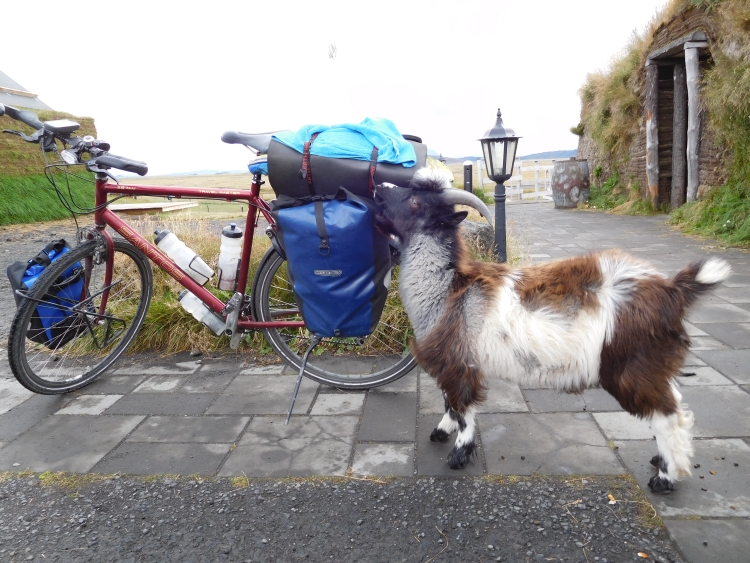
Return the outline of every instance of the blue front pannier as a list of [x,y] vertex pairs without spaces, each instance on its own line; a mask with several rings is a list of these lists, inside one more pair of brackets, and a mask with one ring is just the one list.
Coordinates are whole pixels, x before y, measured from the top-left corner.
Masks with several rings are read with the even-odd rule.
[[333,196],[313,196],[297,199],[282,195],[270,205],[277,222],[277,233],[288,262],[288,272],[296,300],[310,333],[326,337],[346,337],[365,336],[372,333],[378,323],[384,307],[390,282],[390,252],[388,239],[374,228],[375,205],[371,199],[361,198],[342,188]]
[[[80,263],[76,262],[62,273],[50,288],[49,293],[42,297],[36,307],[26,334],[27,338],[53,349],[66,344],[88,327],[82,317],[70,309],[82,301],[84,288],[84,272]],[[25,297],[15,292],[19,290],[23,293],[29,290],[51,263],[70,251],[70,247],[63,238],[48,244],[38,255],[27,262],[15,262],[6,269],[18,307]]]

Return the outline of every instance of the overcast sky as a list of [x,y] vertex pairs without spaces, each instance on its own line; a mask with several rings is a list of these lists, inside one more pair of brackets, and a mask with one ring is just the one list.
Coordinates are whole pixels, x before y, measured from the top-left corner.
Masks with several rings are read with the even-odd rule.
[[[196,2],[115,0],[85,4],[44,0],[29,2],[15,2],[3,8],[3,32],[0,38],[0,69],[53,108],[95,118],[99,137],[111,143],[113,153],[148,162],[152,174],[208,169],[237,170],[245,166],[249,154],[243,147],[224,145],[220,140],[222,131],[233,129],[251,133],[299,127],[303,124],[357,122],[368,116],[391,118],[402,132],[420,135],[430,148],[449,156],[480,155],[479,137],[493,125],[498,106],[507,124],[520,135],[519,154],[577,148],[577,138],[568,131],[579,122],[580,104],[577,92],[589,72],[606,68],[636,30],[641,31],[667,0],[514,0],[386,0],[362,2],[357,0],[258,0]],[[336,44],[336,58],[329,58],[330,44]]]

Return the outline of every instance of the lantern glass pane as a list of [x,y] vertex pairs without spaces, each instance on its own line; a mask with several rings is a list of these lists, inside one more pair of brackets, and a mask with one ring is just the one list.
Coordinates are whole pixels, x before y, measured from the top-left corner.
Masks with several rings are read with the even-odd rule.
[[506,140],[505,152],[506,174],[508,175],[512,175],[518,139],[511,138]]
[[489,148],[492,142],[487,141],[483,141],[481,144],[483,151],[485,162],[486,168],[488,172],[488,176],[494,174],[493,167],[493,163],[492,154]]
[[490,143],[490,147],[492,154],[492,159],[493,169],[492,171],[494,176],[503,176],[504,164],[503,140],[494,140]]

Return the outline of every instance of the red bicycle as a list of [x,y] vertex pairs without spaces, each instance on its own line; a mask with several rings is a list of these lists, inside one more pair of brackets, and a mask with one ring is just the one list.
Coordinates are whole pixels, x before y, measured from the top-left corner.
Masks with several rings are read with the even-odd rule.
[[[16,292],[23,298],[11,327],[8,348],[10,366],[17,380],[29,390],[46,395],[70,392],[87,385],[111,366],[128,348],[145,319],[153,291],[150,260],[199,299],[211,311],[226,322],[225,332],[230,338],[230,346],[236,347],[245,333],[259,329],[282,360],[298,372],[302,367],[302,357],[311,342],[287,279],[285,258],[275,239],[275,223],[267,202],[260,196],[266,153],[273,133],[251,134],[228,132],[221,137],[224,142],[244,145],[259,157],[248,165],[253,178],[249,190],[186,187],[130,185],[118,182],[108,170],[114,169],[146,175],[147,164],[111,154],[109,144],[90,136],[72,137],[80,125],[72,120],[40,121],[35,113],[0,105],[0,112],[33,128],[33,134],[5,130],[29,142],[40,143],[45,162],[45,173],[66,208],[75,216],[92,212],[95,225],[78,228],[78,245],[53,262],[27,291]],[[246,202],[248,207],[236,293],[225,302],[200,285],[155,246],[110,209],[111,195],[202,199]],[[323,353],[309,357],[304,373],[314,381],[341,388],[364,389],[390,383],[412,370],[416,364],[409,350],[410,330],[405,320],[392,324],[383,318],[373,334],[363,338],[327,338],[319,348]],[[64,330],[70,332],[57,337],[53,345],[28,338],[43,311],[62,308],[68,318]],[[84,168],[94,175],[95,203],[92,209],[77,208],[70,192],[57,178],[63,177],[69,189],[70,182],[85,179]],[[274,243],[262,259],[251,282],[249,274],[254,231],[258,224],[258,211],[269,224],[266,233]],[[60,303],[59,289],[72,268],[85,281],[79,298]],[[393,267],[390,300],[397,300],[397,267]],[[107,226],[121,236],[113,238]]]

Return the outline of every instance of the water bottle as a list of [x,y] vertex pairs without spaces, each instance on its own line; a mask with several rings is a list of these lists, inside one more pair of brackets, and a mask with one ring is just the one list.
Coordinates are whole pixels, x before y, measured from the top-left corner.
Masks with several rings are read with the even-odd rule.
[[222,230],[220,253],[218,263],[219,278],[218,283],[218,289],[235,291],[237,283],[237,279],[241,256],[242,238],[243,234],[242,229],[237,227],[235,223],[232,223]]
[[186,273],[194,280],[201,285],[205,285],[214,274],[214,272],[194,251],[189,248],[171,232],[165,229],[160,231],[158,229],[153,232],[156,236],[155,241],[156,246],[164,252]]
[[220,336],[224,333],[226,326],[225,320],[205,306],[201,300],[188,290],[185,290],[180,293],[178,298],[180,305],[196,319],[209,328],[216,336]]

